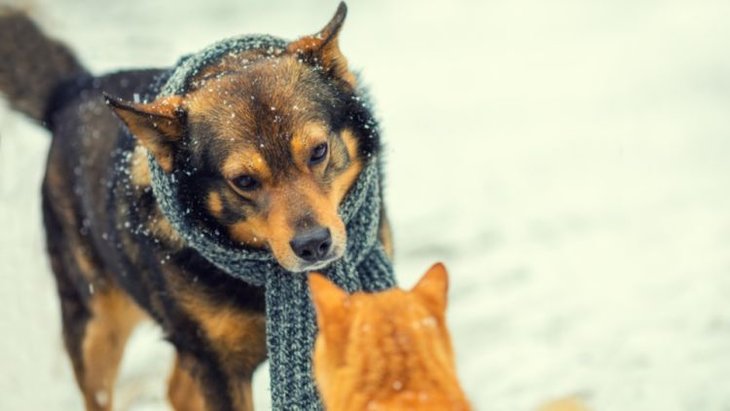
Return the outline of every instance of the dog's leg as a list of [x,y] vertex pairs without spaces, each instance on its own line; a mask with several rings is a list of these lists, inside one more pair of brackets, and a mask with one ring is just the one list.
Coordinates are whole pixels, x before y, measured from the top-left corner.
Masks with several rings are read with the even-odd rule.
[[240,309],[233,305],[215,303],[206,296],[194,293],[185,295],[186,307],[194,318],[188,326],[179,325],[168,330],[170,340],[177,348],[177,358],[170,378],[168,394],[175,411],[196,411],[204,409],[208,411],[253,411],[252,377],[255,370],[266,358],[265,319],[263,314]]
[[82,298],[71,282],[67,274],[68,272],[61,256],[54,252],[53,248],[49,246],[50,256],[50,263],[55,276],[61,305],[62,327],[63,337],[66,350],[71,360],[76,379],[83,392],[82,382],[84,378],[82,352],[82,343],[86,325],[91,315]]
[[[251,380],[252,371],[244,373],[246,377],[230,374],[217,367],[213,366],[210,361],[204,361],[196,360],[193,356],[178,352],[172,372],[169,379],[168,396],[170,403],[175,411],[205,411],[222,410],[253,411],[253,398]],[[216,368],[215,372],[209,368]]]
[[[221,299],[208,289],[177,276],[172,268],[168,268],[168,283],[179,304],[175,322],[166,327],[167,339],[177,348],[177,359],[170,380],[168,393],[170,401],[176,410],[196,410],[200,407],[190,405],[204,403],[207,411],[242,410],[253,410],[253,401],[251,383],[254,371],[266,358],[266,316],[254,301],[247,302],[235,298]],[[264,297],[257,294],[258,290],[244,289],[238,297],[256,299]]]
[[205,411],[205,404],[204,397],[199,384],[197,380],[191,375],[194,371],[194,363],[191,359],[178,353],[176,357],[174,366],[169,380],[168,393],[169,400],[175,411]]
[[107,290],[93,295],[85,304],[76,291],[65,280],[63,267],[58,259],[51,255],[51,261],[59,286],[64,342],[72,363],[77,382],[82,392],[87,411],[111,411],[113,388],[125,344],[133,328],[141,317],[141,312],[126,296],[116,289]]
[[103,411],[112,410],[113,390],[117,375],[118,369],[127,340],[135,326],[142,317],[142,312],[130,299],[127,295],[117,289],[112,288],[93,294],[89,301],[91,316],[86,323],[81,345],[82,378],[79,382],[84,395],[87,410]]
[[[79,251],[81,240],[73,228],[64,228],[44,197],[44,220],[46,225],[47,243],[51,265],[56,281],[61,305],[62,329],[65,346],[71,360],[76,380],[85,400],[87,410],[100,411],[111,410],[113,387],[125,343],[134,326],[141,317],[141,312],[125,294],[102,279],[97,275],[102,272],[93,261]],[[66,222],[74,221],[66,216]]]
[[232,381],[233,385],[232,387],[234,402],[237,406],[237,409],[243,411],[254,411],[252,385],[251,376],[244,378],[239,378]]

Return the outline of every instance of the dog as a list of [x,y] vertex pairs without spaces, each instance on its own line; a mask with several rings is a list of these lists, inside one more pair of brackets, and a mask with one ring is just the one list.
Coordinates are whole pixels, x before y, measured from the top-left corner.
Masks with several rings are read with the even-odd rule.
[[376,293],[358,292],[350,295],[323,276],[315,273],[309,275],[309,283],[319,328],[313,356],[314,374],[327,411],[394,410],[445,411],[470,410],[470,405],[457,379],[453,350],[445,318],[448,283],[448,274],[444,266],[439,263],[430,268],[410,292],[396,288]]
[[[153,190],[148,156],[167,174],[185,165],[191,171],[179,185],[181,197],[196,224],[221,234],[222,241],[269,252],[280,266],[294,273],[322,268],[343,256],[347,234],[338,207],[361,172],[366,161],[381,150],[377,131],[368,126],[373,116],[369,110],[353,112],[358,83],[337,41],[347,8],[342,2],[333,18],[320,32],[288,42],[280,51],[254,49],[228,55],[197,74],[186,93],[147,101],[145,96],[167,69],[138,69],[93,76],[65,45],[44,35],[25,14],[9,9],[0,10],[0,90],[11,106],[50,130],[53,136],[42,186],[42,206],[49,258],[60,298],[63,338],[87,410],[112,410],[114,383],[127,338],[142,318],[153,318],[177,352],[169,382],[168,397],[175,410],[252,410],[251,378],[254,371],[267,357],[264,290],[227,274],[189,247],[162,212]],[[379,239],[392,256],[390,228],[381,199],[380,204]]]

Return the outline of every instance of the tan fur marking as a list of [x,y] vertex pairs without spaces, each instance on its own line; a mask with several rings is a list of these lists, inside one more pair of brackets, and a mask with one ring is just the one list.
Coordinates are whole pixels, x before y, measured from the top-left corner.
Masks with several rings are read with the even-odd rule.
[[73,253],[74,259],[81,273],[87,281],[92,282],[98,273],[96,272],[96,268],[88,255],[86,250],[82,246],[77,246],[73,248]]
[[224,161],[222,167],[222,171],[225,178],[232,179],[244,174],[253,176],[262,180],[271,180],[271,171],[263,157],[257,150],[251,149],[246,149],[230,154]]
[[266,244],[266,240],[268,237],[268,225],[265,219],[257,216],[252,216],[243,221],[235,223],[229,229],[231,237],[240,242],[249,246],[256,247],[260,247]]
[[180,246],[184,245],[184,243],[178,232],[173,228],[170,222],[167,218],[163,216],[159,210],[156,210],[156,217],[150,225],[150,229],[155,236],[169,241],[176,246]]
[[358,143],[357,139],[350,130],[344,130],[341,134],[347,148],[350,157],[352,161],[349,167],[333,181],[330,195],[331,201],[335,204],[340,204],[343,199],[356,180],[362,170],[362,165],[358,157]]
[[207,204],[208,208],[212,215],[216,217],[220,217],[223,211],[223,203],[219,192],[214,191],[209,193],[207,200]]
[[151,185],[151,177],[147,155],[147,150],[140,144],[138,144],[133,152],[130,167],[131,180],[133,184],[139,187],[147,187]]

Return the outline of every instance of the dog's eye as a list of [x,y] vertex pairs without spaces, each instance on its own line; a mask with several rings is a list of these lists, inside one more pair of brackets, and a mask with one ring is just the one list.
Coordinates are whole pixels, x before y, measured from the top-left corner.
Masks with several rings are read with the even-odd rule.
[[310,165],[314,165],[319,163],[323,161],[326,157],[328,149],[328,143],[323,143],[318,145],[312,150],[309,162]]
[[242,175],[231,180],[231,182],[239,189],[243,191],[251,191],[255,190],[260,187],[260,182],[256,179],[248,175]]

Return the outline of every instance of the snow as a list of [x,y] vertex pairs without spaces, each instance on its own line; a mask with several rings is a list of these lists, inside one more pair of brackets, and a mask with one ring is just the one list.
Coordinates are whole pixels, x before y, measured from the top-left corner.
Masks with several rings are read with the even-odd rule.
[[[340,47],[370,85],[387,140],[388,202],[396,238],[397,272],[402,284],[410,287],[435,260],[444,260],[451,273],[449,317],[462,382],[476,409],[530,410],[548,399],[576,393],[597,410],[729,410],[730,394],[725,380],[730,373],[730,172],[730,121],[730,52],[729,3],[724,1],[680,2],[632,1],[594,2],[525,0],[481,2],[459,1],[351,1]],[[60,338],[58,304],[44,249],[39,192],[48,140],[46,133],[2,106],[0,116],[0,316],[0,410],[81,409],[82,405]],[[36,0],[32,9],[47,30],[73,45],[87,65],[97,72],[121,67],[170,65],[181,55],[233,34],[263,31],[290,38],[319,30],[336,9],[336,2],[171,2],[81,2]],[[164,381],[173,357],[154,326],[147,325],[133,336],[113,401],[120,410],[166,410]],[[266,409],[267,375],[261,371],[254,382],[257,405]]]

